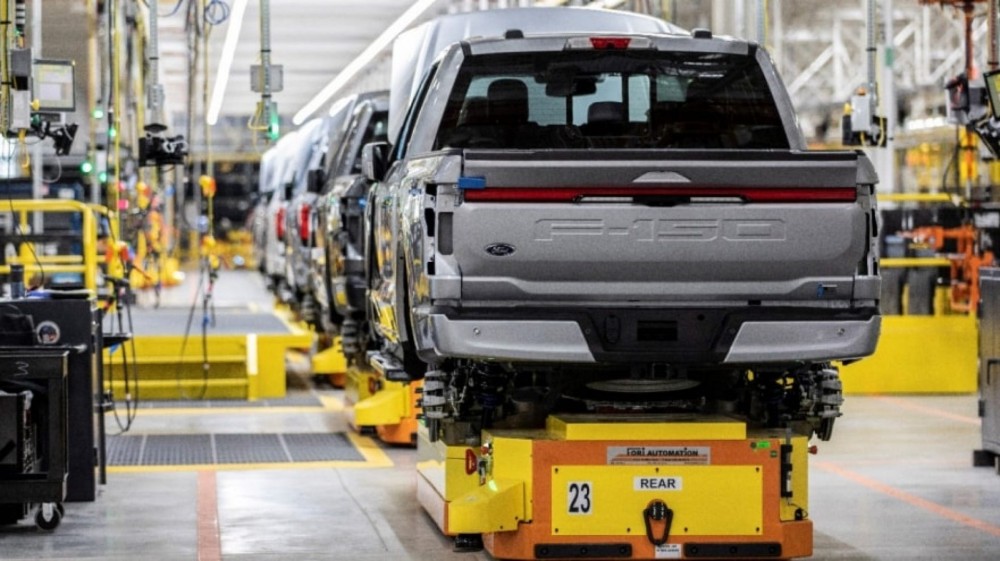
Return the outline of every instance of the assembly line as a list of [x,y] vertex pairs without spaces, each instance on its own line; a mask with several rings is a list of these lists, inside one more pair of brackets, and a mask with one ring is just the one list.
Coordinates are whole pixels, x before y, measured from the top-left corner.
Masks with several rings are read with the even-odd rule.
[[[863,0],[851,13],[774,1],[579,2],[388,0],[368,5],[232,0],[90,0],[60,15],[37,0],[0,0],[0,124],[9,153],[0,225],[5,251],[0,273],[0,559],[799,559],[994,559],[1000,556],[1000,390],[996,380],[1000,286],[993,245],[1000,230],[1000,204],[992,186],[1000,176],[1000,5],[997,1]],[[915,49],[950,75],[943,85],[917,80],[895,65],[896,48],[919,35],[930,45],[933,25],[957,29],[951,54]],[[803,67],[792,45],[832,13],[831,49]],[[53,41],[67,59],[41,58],[43,29],[50,16],[82,39]],[[844,77],[841,26],[863,24],[852,45],[863,62]],[[250,98],[228,80],[248,69]]]

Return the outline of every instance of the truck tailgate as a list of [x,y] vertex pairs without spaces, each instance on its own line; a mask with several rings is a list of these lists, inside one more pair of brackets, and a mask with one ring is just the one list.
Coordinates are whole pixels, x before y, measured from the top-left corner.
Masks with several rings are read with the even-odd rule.
[[[853,153],[687,153],[651,151],[582,152],[466,151],[463,172],[464,202],[453,210],[453,257],[462,275],[462,300],[595,301],[851,300],[859,267],[868,252],[873,220],[869,208],[858,196],[858,156]],[[867,199],[867,185],[860,192]]]

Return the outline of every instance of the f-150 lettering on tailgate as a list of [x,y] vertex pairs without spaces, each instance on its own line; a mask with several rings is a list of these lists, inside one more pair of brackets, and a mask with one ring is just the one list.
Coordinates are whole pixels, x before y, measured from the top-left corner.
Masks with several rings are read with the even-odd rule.
[[683,240],[688,241],[712,241],[720,238],[729,241],[780,241],[786,239],[786,230],[784,221],[776,219],[753,219],[749,220],[729,219],[723,220],[701,219],[640,219],[627,223],[615,223],[602,219],[543,219],[536,222],[534,230],[534,241],[552,241],[561,237],[588,236],[603,236],[627,238],[634,241],[643,242]]

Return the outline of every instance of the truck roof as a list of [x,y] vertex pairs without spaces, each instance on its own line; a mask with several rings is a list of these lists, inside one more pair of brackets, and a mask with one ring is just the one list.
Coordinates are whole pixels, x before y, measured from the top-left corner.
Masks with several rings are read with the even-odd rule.
[[621,50],[641,49],[651,49],[665,51],[699,52],[737,54],[748,54],[750,42],[729,37],[699,36],[694,35],[602,32],[597,33],[561,32],[561,33],[527,34],[510,38],[498,37],[478,37],[463,41],[464,47],[455,44],[451,48],[467,48],[469,53],[473,55],[537,51],[591,50],[609,47],[600,43],[596,45],[590,40],[603,41],[618,39],[629,39]]

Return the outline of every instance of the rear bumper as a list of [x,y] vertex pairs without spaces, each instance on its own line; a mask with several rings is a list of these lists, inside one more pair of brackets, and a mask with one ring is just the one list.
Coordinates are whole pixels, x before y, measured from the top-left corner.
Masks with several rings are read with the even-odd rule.
[[634,363],[665,362],[679,364],[753,364],[810,361],[815,362],[863,357],[873,353],[878,339],[881,319],[876,310],[801,310],[785,308],[752,307],[748,309],[590,309],[575,311],[537,309],[456,311],[450,310],[415,311],[418,350],[425,359],[474,358],[528,362],[583,363]]

